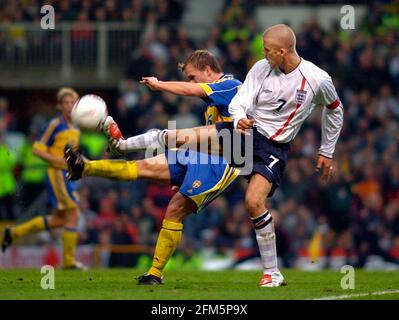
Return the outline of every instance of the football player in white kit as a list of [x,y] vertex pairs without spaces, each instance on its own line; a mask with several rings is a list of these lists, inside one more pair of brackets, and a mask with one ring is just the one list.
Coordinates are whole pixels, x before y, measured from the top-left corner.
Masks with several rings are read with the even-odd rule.
[[[223,139],[222,131],[228,130],[233,134],[240,132],[242,137],[247,134],[253,134],[253,170],[247,177],[249,182],[245,198],[245,202],[254,226],[261,256],[263,275],[259,285],[263,287],[276,287],[284,284],[284,278],[278,268],[274,227],[272,217],[266,206],[266,198],[272,196],[275,190],[280,184],[287,160],[290,142],[295,138],[302,124],[316,106],[323,106],[321,146],[318,152],[317,171],[322,170],[322,180],[328,180],[332,171],[332,160],[335,148],[343,122],[343,108],[330,77],[327,73],[312,63],[301,58],[296,51],[296,38],[292,29],[285,24],[278,24],[266,29],[263,35],[265,58],[259,61],[250,69],[242,86],[229,105],[229,111],[233,118],[233,122],[221,122],[211,126],[179,130],[164,130],[143,135],[138,139],[132,137],[126,140],[109,138],[112,148],[127,151],[141,150],[147,147],[171,145],[178,147],[182,145],[187,146],[188,140],[194,144],[202,143],[218,136]],[[179,137],[185,137],[180,142]]]

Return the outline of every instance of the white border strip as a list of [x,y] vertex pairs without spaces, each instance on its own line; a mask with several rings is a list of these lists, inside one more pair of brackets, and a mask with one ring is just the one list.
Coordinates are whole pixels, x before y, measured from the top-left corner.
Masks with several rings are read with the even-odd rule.
[[392,290],[390,291],[383,291],[367,293],[352,294],[346,295],[334,296],[330,296],[312,299],[310,300],[336,300],[353,298],[358,297],[362,297],[372,295],[382,295],[399,293],[399,290]]

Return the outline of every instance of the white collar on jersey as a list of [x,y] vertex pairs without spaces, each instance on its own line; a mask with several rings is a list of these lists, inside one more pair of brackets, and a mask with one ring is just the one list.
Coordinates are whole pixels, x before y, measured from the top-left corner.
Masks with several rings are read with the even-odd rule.
[[284,77],[288,78],[295,74],[299,69],[303,61],[303,60],[300,56],[300,61],[298,65],[296,66],[297,67],[290,72],[288,73],[287,74],[282,71],[279,67],[275,68],[275,70],[280,76],[280,74]]

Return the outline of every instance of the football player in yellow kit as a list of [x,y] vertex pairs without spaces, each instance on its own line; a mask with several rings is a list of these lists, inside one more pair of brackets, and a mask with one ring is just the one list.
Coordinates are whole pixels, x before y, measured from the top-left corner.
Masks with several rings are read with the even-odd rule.
[[[223,157],[189,150],[179,150],[167,149],[164,153],[153,158],[135,161],[111,160],[85,161],[79,153],[70,149],[65,152],[72,180],[86,176],[99,176],[114,179],[128,181],[140,179],[146,179],[179,187],[179,191],[174,195],[169,204],[166,212],[156,246],[152,266],[146,274],[140,277],[138,283],[143,285],[163,283],[163,269],[180,242],[183,228],[183,218],[192,212],[196,213],[200,211],[223,192],[240,174],[240,170],[229,166]],[[179,95],[200,97],[206,102],[205,119],[207,124],[211,124],[221,121],[231,121],[228,109],[228,105],[241,86],[241,82],[229,74],[224,73],[215,57],[207,50],[197,50],[190,55],[182,65],[182,69],[189,81],[161,81],[154,77],[143,77],[141,82],[153,90],[164,91]],[[104,132],[113,139],[121,137],[119,130],[112,118],[108,117],[104,124]]]
[[75,148],[79,148],[80,131],[73,126],[71,119],[71,112],[74,105],[79,97],[76,91],[71,88],[61,88],[57,94],[57,107],[60,111],[61,115],[51,120],[44,128],[39,137],[35,142],[33,148],[33,153],[42,159],[48,162],[46,183],[49,199],[49,203],[52,208],[51,215],[46,215],[38,216],[28,221],[18,225],[6,228],[3,235],[2,246],[3,253],[17,239],[33,233],[41,231],[45,229],[49,230],[55,228],[64,228],[62,237],[63,243],[63,264],[65,269],[87,269],[83,264],[75,260],[75,255],[78,239],[78,235],[76,230],[80,215],[79,206],[79,199],[74,182],[67,179],[67,165],[63,156],[64,152],[64,148],[67,144]]

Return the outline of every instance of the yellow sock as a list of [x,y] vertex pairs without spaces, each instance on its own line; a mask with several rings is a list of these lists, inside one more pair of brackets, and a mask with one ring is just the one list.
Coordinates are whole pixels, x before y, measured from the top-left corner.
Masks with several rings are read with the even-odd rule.
[[131,180],[136,180],[138,174],[137,165],[136,161],[114,160],[99,160],[95,161],[89,161],[85,162],[83,175],[88,176],[98,176],[118,180],[130,181]]
[[179,244],[181,240],[182,236],[183,224],[181,223],[174,222],[164,219],[163,221],[162,228],[159,234],[156,245],[152,266],[147,273],[161,278],[162,272],[165,266],[169,259],[172,255]]
[[48,229],[47,221],[46,217],[42,216],[38,216],[26,222],[11,228],[11,234],[14,239],[25,236],[29,234],[37,232],[45,229],[46,228]]
[[75,228],[65,228],[63,234],[62,238],[63,242],[63,259],[64,265],[65,267],[72,266],[75,264],[75,256],[78,239],[78,235]]

